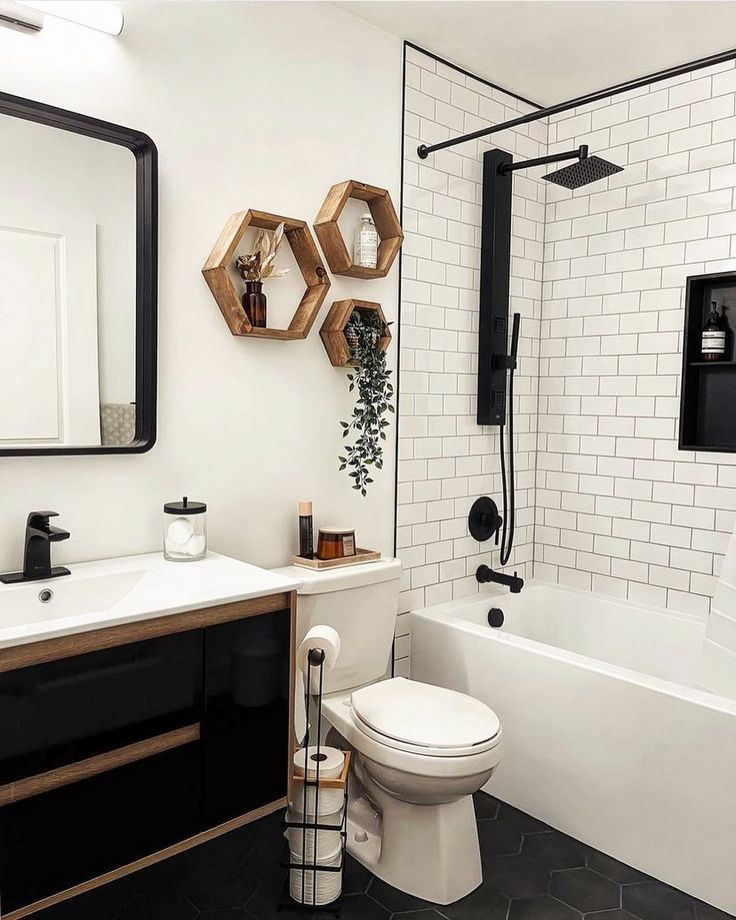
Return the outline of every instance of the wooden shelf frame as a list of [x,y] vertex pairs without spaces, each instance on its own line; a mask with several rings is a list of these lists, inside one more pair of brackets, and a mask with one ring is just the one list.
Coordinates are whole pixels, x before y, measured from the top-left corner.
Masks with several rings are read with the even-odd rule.
[[350,347],[344,333],[345,327],[354,311],[375,311],[384,325],[384,335],[378,340],[378,347],[385,352],[388,348],[392,339],[391,333],[380,303],[352,299],[334,302],[320,330],[320,335],[333,367],[355,367],[356,363],[351,357]]
[[[387,190],[353,180],[347,180],[332,186],[315,220],[314,228],[330,268],[334,274],[370,280],[384,277],[388,274],[403,243],[404,235],[394,206]],[[350,198],[365,201],[373,218],[380,240],[378,251],[377,267],[373,269],[357,266],[353,263],[352,245],[348,249],[338,224],[338,220]]]
[[[309,333],[331,285],[331,281],[323,265],[314,239],[305,221],[250,209],[230,216],[201,271],[233,335],[283,340],[305,339]],[[287,329],[253,327],[246,315],[228,270],[232,265],[234,253],[249,227],[274,231],[282,222],[285,229],[284,235],[291,248],[306,285],[306,289]]]

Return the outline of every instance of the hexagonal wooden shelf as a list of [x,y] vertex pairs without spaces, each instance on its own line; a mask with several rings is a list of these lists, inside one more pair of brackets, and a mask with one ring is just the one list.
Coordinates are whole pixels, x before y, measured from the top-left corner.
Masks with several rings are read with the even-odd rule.
[[384,333],[378,341],[378,347],[385,352],[388,348],[392,337],[380,304],[360,300],[351,299],[334,302],[320,330],[320,336],[333,366],[339,367],[356,366],[356,362],[351,359],[350,348],[344,333],[344,329],[354,310],[363,311],[375,311],[384,324]]
[[[285,340],[305,339],[308,334],[331,285],[328,275],[322,264],[316,244],[306,222],[251,209],[231,215],[201,271],[233,335]],[[235,252],[247,229],[251,227],[273,231],[280,223],[284,223],[285,233],[307,287],[287,329],[253,327],[247,317],[239,296],[228,273]]]
[[[351,180],[347,180],[331,188],[314,223],[314,228],[330,268],[336,274],[365,279],[386,277],[401,247],[404,238],[397,214],[387,190]],[[349,198],[364,200],[368,204],[380,239],[376,269],[362,267],[354,265],[351,253],[343,238],[337,222]]]

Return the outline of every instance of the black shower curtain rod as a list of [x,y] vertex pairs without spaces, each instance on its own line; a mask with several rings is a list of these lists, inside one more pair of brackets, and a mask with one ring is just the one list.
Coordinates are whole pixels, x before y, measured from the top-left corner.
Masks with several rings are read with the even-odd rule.
[[510,129],[590,103],[696,70],[727,61],[736,59],[736,49],[732,49],[684,64],[669,68],[561,103],[541,109],[508,121],[461,136],[431,145],[420,144],[416,151],[420,159],[426,159],[429,154],[444,149],[469,141],[485,137],[503,130]]

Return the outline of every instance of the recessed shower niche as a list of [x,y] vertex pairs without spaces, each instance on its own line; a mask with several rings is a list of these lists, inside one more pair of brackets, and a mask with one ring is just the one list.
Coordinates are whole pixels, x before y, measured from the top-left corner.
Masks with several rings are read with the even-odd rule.
[[[679,439],[680,450],[736,452],[736,340],[733,333],[736,328],[736,271],[693,276],[687,278]],[[718,342],[717,351],[710,351],[707,344],[708,334]],[[709,318],[714,306],[719,322],[709,325]]]

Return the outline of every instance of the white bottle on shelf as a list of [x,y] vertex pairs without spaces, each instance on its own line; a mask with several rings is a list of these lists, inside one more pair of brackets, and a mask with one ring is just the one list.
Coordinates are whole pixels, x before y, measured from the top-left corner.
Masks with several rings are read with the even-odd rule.
[[359,267],[375,269],[377,265],[377,261],[379,238],[374,222],[370,213],[363,213],[360,223],[356,229],[354,251],[354,264]]

